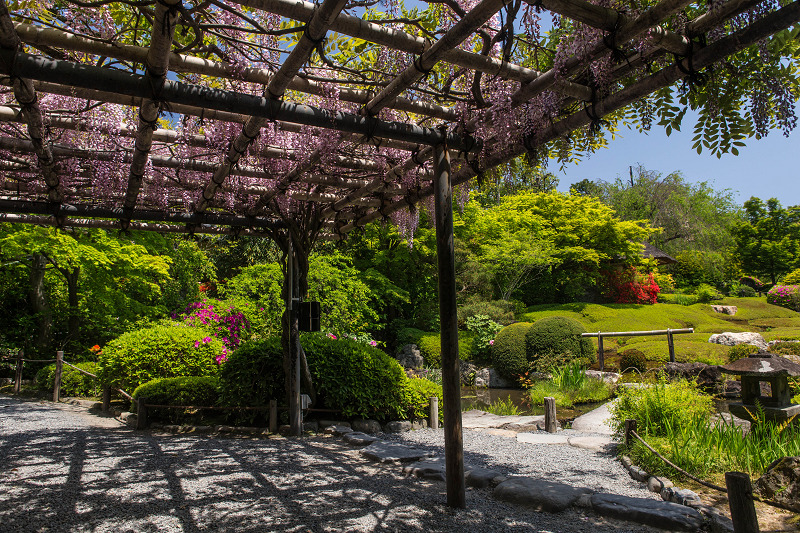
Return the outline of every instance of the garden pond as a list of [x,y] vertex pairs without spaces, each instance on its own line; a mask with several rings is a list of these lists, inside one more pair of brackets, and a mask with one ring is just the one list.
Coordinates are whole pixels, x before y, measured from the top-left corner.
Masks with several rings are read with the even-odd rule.
[[[491,405],[501,401],[510,401],[518,408],[521,415],[544,415],[544,406],[531,406],[526,389],[516,389],[462,387],[461,393],[462,403],[462,411],[471,409],[486,410]],[[602,405],[607,402],[596,402],[576,405],[572,408],[558,407],[557,416],[560,421],[569,421]]]

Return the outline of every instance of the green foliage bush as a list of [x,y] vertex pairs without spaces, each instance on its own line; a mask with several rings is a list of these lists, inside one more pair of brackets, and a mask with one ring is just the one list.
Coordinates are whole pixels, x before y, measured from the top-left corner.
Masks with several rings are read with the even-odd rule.
[[98,373],[101,383],[130,391],[147,382],[158,378],[192,376],[207,376],[214,375],[219,371],[215,360],[223,351],[223,345],[221,341],[210,337],[205,329],[190,327],[157,325],[125,333],[106,345],[98,358]]
[[636,349],[628,349],[621,353],[620,362],[620,369],[623,373],[631,369],[635,369],[640,373],[644,373],[647,369],[647,359],[644,353]]
[[589,378],[574,386],[561,386],[553,380],[538,381],[527,391],[532,405],[543,405],[545,397],[554,397],[558,407],[570,408],[577,404],[599,402],[609,399],[613,394],[614,388],[602,380]]
[[679,305],[687,306],[694,305],[698,301],[696,295],[680,294],[675,294],[672,303]]
[[419,344],[420,339],[427,333],[423,330],[411,327],[406,327],[397,330],[395,344],[398,349],[408,344]]
[[228,361],[221,366],[219,390],[221,404],[227,406],[266,406],[272,398],[283,402],[285,394],[282,347],[279,336],[270,338],[245,342],[229,356]]
[[[60,391],[62,396],[97,396],[99,393],[99,385],[96,379],[86,375],[67,365],[63,365]],[[41,368],[37,373],[35,379],[37,385],[39,389],[47,391],[53,391],[55,379],[56,364],[54,363]],[[83,370],[97,375],[97,365],[92,362],[85,362],[74,365]]]
[[757,295],[756,290],[749,286],[745,285],[739,285],[736,291],[735,296],[742,297],[754,297]]
[[495,337],[491,352],[493,366],[501,375],[509,379],[514,379],[528,370],[528,362],[526,354],[526,346],[525,337],[532,324],[528,322],[519,322],[508,326],[499,331]]
[[[443,396],[442,386],[424,378],[412,377],[407,379],[403,383],[403,398],[402,403],[405,413],[405,418],[412,419],[423,419],[429,417],[429,412],[430,398],[434,396],[440,399],[440,403]],[[440,421],[443,421],[443,409],[439,409],[439,415]]]
[[770,353],[785,355],[795,355],[800,356],[800,342],[780,342],[772,345],[769,349]]
[[661,436],[666,434],[669,427],[688,427],[696,417],[709,420],[713,403],[712,397],[701,392],[694,383],[683,380],[671,382],[663,379],[647,387],[637,388],[623,388],[618,400],[611,407],[612,425],[619,434],[623,431],[625,419],[636,419],[638,424],[638,433],[643,436],[648,435]]
[[504,326],[492,320],[486,315],[474,315],[467,318],[466,323],[467,330],[473,335],[472,346],[472,352],[478,360],[488,360],[490,356],[490,349],[495,336]]
[[785,285],[800,285],[800,269],[796,269],[785,275],[780,282]]
[[714,287],[710,285],[706,284],[701,284],[696,290],[695,292],[698,302],[703,303],[709,303],[714,300],[718,300],[723,298],[723,295]]
[[767,292],[767,303],[768,303],[797,311],[800,311],[800,285],[776,285]]
[[[187,406],[214,406],[218,403],[220,379],[216,376],[185,376],[187,377],[159,378],[145,383],[136,388],[132,395],[134,399],[146,398],[148,404]],[[168,420],[172,422],[198,420],[204,413],[190,410],[170,409],[148,409],[148,416],[155,419]]]
[[752,354],[758,351],[758,349],[751,345],[742,343],[744,344],[739,344],[729,347],[727,355],[728,359],[728,362],[732,362],[742,358],[747,357]]
[[458,308],[458,320],[460,329],[467,329],[467,320],[471,317],[478,315],[485,315],[491,320],[504,326],[514,323],[517,307],[522,307],[521,304],[505,300],[495,300],[491,301],[482,300],[466,303]]
[[[441,338],[439,333],[424,333],[419,339],[417,344],[421,354],[425,359],[425,365],[438,368],[441,368]],[[468,332],[459,332],[459,358],[464,361],[471,361],[473,358],[473,335]]]
[[544,318],[534,323],[525,334],[526,358],[534,370],[541,372],[549,371],[551,368],[563,366],[576,360],[584,364],[592,363],[595,359],[593,344],[588,338],[583,338],[579,335],[587,330],[576,320],[562,316],[553,316]]

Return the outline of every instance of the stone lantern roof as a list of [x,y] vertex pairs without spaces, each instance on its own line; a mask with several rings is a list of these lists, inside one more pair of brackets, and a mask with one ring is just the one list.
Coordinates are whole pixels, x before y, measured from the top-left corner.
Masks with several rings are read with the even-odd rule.
[[770,354],[754,354],[720,367],[721,371],[731,374],[746,376],[756,376],[766,378],[780,376],[787,376],[791,377],[800,376],[800,364],[795,363],[785,358]]

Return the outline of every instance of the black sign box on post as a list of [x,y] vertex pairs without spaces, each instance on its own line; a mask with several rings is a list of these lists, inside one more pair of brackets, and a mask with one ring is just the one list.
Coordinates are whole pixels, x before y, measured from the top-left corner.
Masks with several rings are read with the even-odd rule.
[[299,330],[306,332],[315,332],[320,331],[320,302],[315,301],[299,302]]

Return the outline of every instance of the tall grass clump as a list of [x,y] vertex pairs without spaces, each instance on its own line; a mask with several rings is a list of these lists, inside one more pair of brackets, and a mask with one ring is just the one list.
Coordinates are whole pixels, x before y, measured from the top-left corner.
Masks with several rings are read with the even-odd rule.
[[513,415],[519,415],[522,411],[513,402],[510,396],[505,400],[500,399],[484,408],[485,411],[496,415],[506,416]]
[[601,380],[588,378],[585,373],[585,368],[578,362],[555,368],[551,370],[551,379],[534,383],[529,389],[528,393],[532,405],[543,405],[545,397],[553,397],[559,407],[572,407],[576,404],[597,402],[605,400],[612,396],[614,390],[612,386]]

